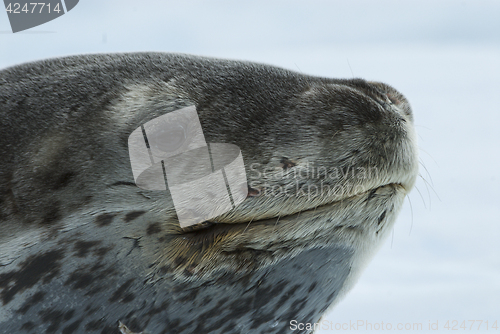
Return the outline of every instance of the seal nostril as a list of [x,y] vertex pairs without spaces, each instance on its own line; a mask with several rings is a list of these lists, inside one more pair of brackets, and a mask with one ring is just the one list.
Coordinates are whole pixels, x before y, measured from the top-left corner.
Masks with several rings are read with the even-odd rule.
[[280,161],[281,167],[286,170],[287,169],[294,167],[296,164],[295,162],[291,160],[286,157],[282,157],[282,159]]

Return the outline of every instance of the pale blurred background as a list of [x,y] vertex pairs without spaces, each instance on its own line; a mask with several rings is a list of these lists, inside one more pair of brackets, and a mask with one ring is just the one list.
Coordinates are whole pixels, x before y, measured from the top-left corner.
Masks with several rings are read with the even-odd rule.
[[[386,82],[404,93],[412,104],[420,145],[421,177],[405,205],[392,234],[367,268],[356,286],[324,319],[332,322],[330,328],[317,332],[322,334],[338,332],[379,332],[390,323],[392,329],[422,323],[421,332],[449,332],[454,328],[464,332],[500,332],[491,327],[496,323],[500,329],[500,179],[499,175],[500,113],[500,1],[469,0],[465,1],[403,1],[399,0],[365,1],[139,1],[111,1],[83,0],[72,10],[58,19],[26,31],[12,34],[6,12],[0,12],[0,68],[32,60],[74,54],[103,52],[150,51],[177,52],[249,60],[272,64],[309,74],[331,77],[357,77]],[[349,327],[359,321],[371,322],[373,327]],[[460,328],[464,321],[467,329]]]

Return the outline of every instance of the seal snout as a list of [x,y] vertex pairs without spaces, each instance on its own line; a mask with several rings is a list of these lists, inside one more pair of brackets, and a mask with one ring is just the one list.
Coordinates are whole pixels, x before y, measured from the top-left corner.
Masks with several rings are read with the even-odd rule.
[[381,104],[383,108],[390,111],[394,111],[403,116],[404,120],[408,119],[413,122],[413,114],[409,103],[405,97],[398,91],[392,87],[384,83],[378,82],[366,82],[373,88],[370,95],[377,100],[377,102]]

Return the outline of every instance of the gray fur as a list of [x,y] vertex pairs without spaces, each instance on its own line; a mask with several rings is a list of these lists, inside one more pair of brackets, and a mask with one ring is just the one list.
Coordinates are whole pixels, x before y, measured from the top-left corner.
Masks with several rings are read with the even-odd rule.
[[[341,80],[308,76],[262,64],[159,53],[72,56],[24,64],[0,71],[0,230],[0,333],[119,333],[119,320],[132,331],[152,333],[289,333],[289,321],[317,323],[323,313],[352,287],[364,266],[390,230],[406,195],[413,185],[417,174],[417,155],[412,113],[406,98],[389,86],[359,79]],[[214,226],[190,232],[180,229],[169,192],[143,190],[134,185],[127,147],[128,135],[142,124],[162,114],[195,104],[208,143],[232,143],[241,148],[250,188],[249,197],[235,209],[215,219]]]

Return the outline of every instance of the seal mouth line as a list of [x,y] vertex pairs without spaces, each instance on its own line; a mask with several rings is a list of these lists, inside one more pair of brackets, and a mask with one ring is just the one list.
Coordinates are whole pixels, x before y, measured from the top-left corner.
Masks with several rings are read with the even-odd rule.
[[220,229],[227,230],[225,229],[240,228],[245,225],[245,231],[250,224],[262,224],[265,222],[271,222],[274,224],[278,220],[285,218],[290,218],[297,217],[302,213],[315,211],[338,203],[351,198],[369,193],[374,193],[377,189],[391,185],[406,188],[400,183],[393,182],[391,183],[384,184],[350,196],[314,207],[309,209],[298,211],[294,213],[286,215],[280,215],[273,217],[256,220],[250,219],[252,220],[245,221],[228,223],[213,221],[206,221],[196,225],[181,229],[182,230],[181,234],[190,234],[192,233],[197,234],[213,232]]

